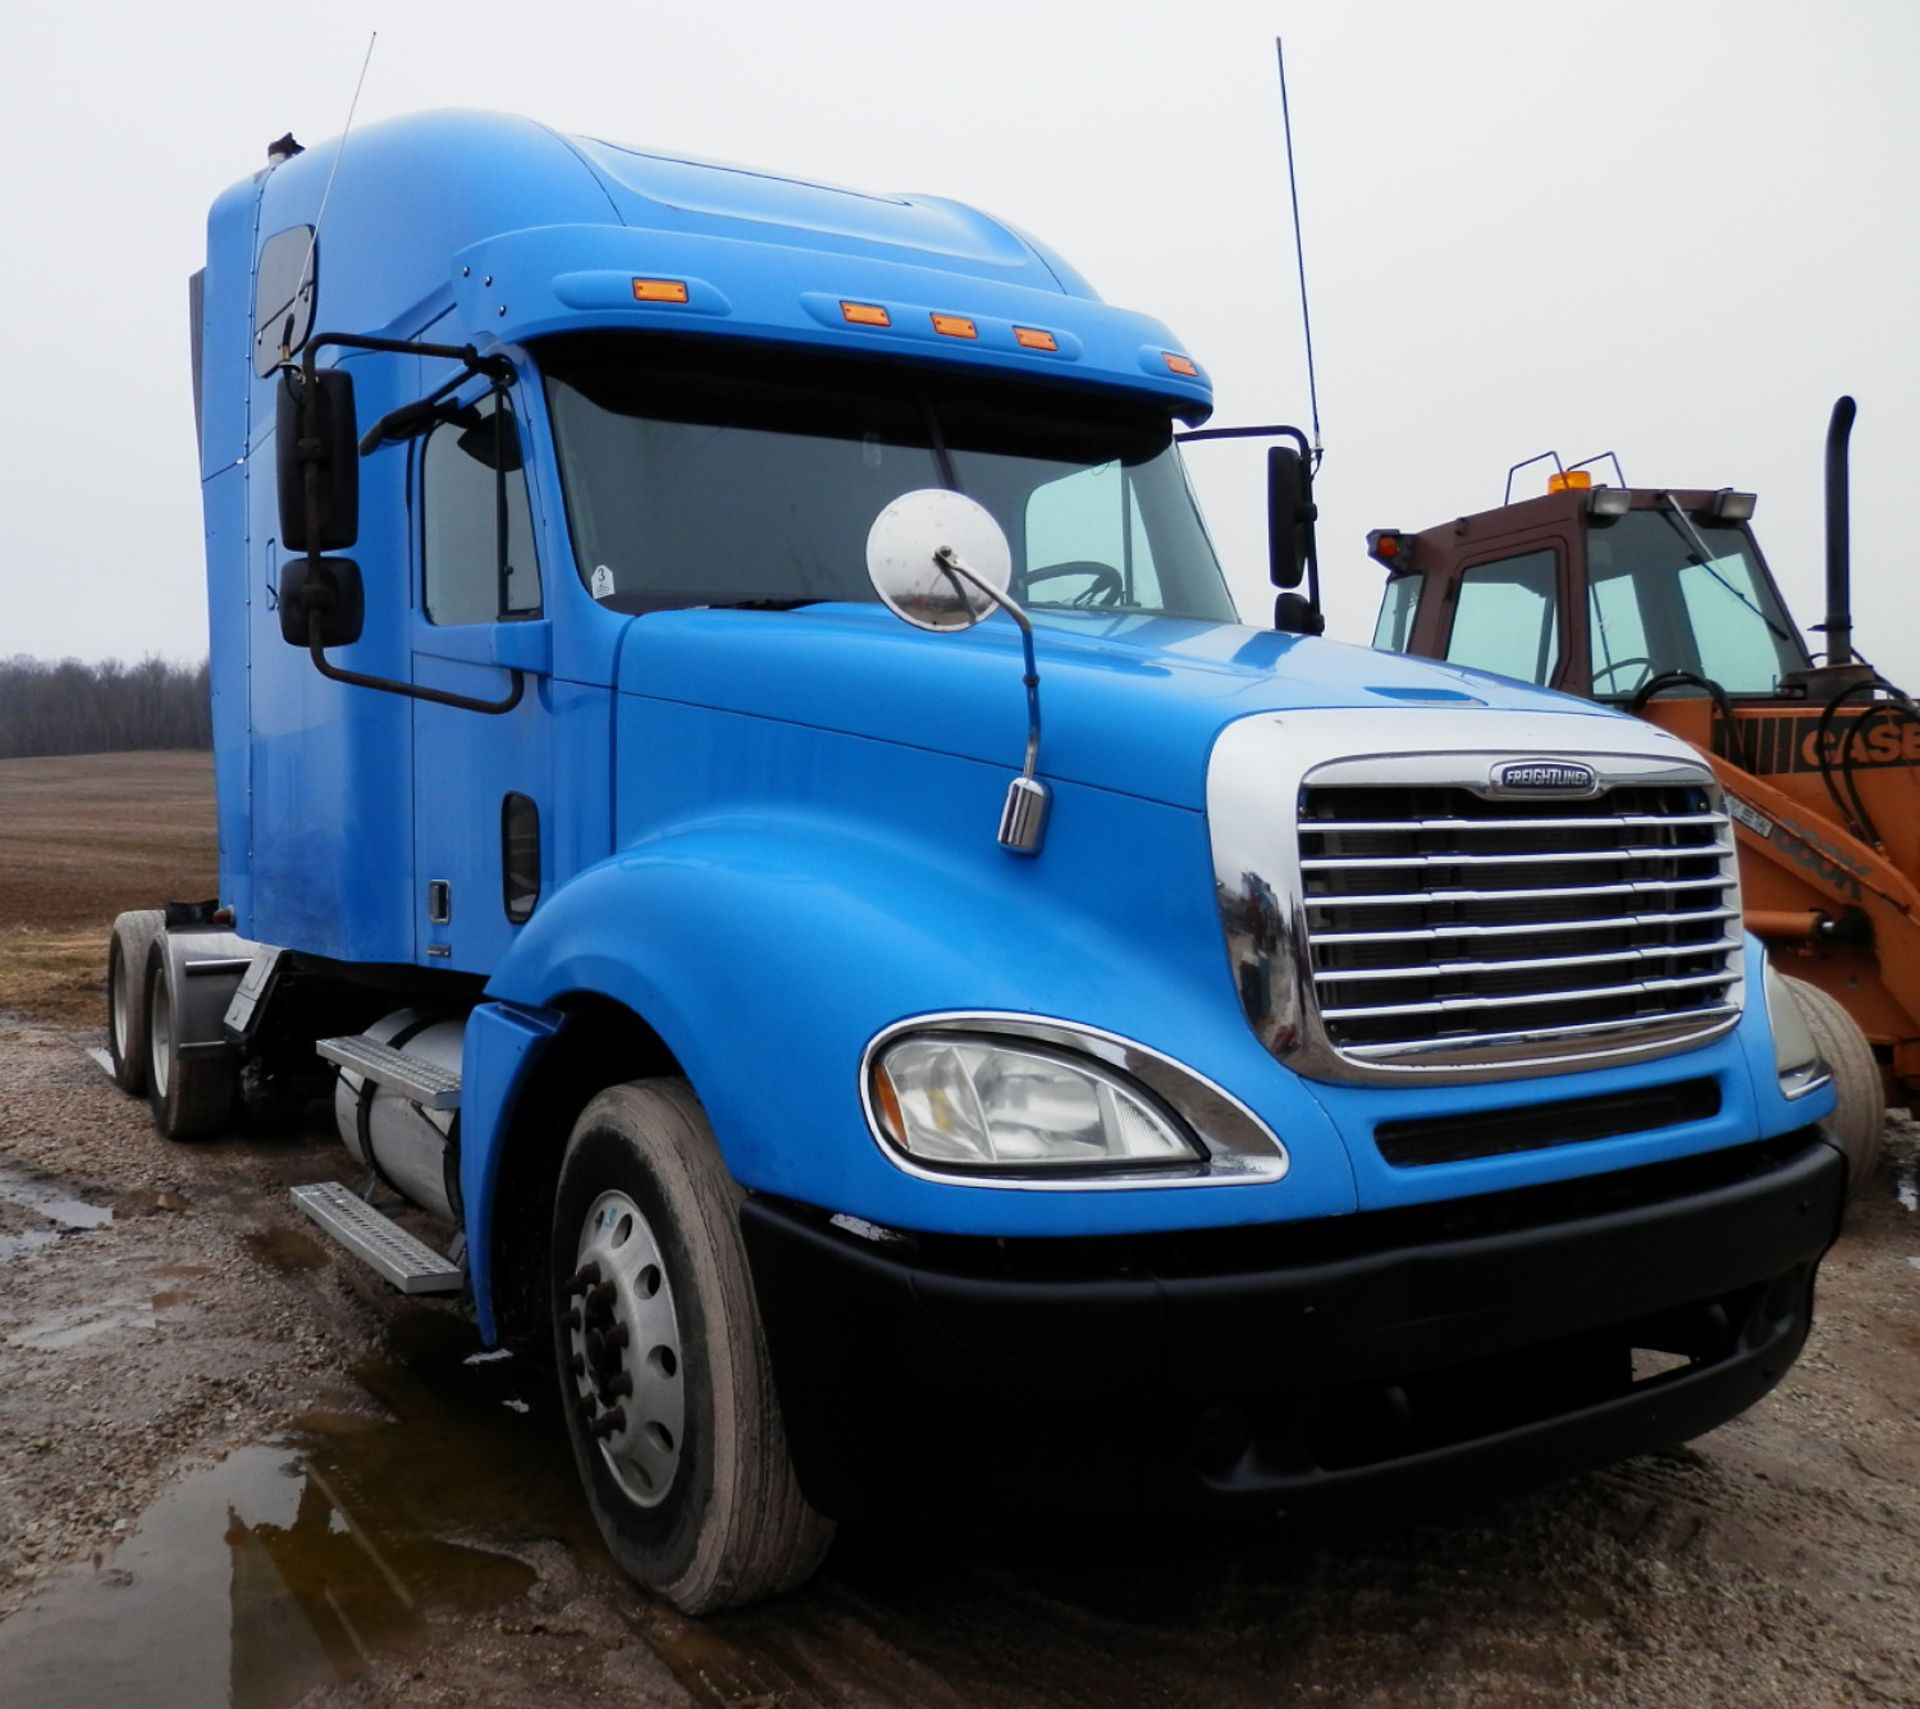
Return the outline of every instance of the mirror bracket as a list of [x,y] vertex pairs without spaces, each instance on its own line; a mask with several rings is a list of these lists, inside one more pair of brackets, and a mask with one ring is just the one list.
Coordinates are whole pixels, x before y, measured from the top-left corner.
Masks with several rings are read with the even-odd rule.
[[[352,442],[351,385],[325,403],[315,355],[323,346],[425,356],[462,362],[463,370],[452,386],[478,373],[492,377],[496,391],[514,382],[512,366],[503,356],[482,356],[473,345],[452,346],[331,332],[309,338],[301,354],[297,457],[302,477],[305,556],[283,567],[282,636],[295,645],[304,640],[315,668],[329,680],[477,713],[497,715],[514,711],[525,695],[525,674],[512,668],[508,693],[493,701],[338,667],[324,656],[326,647],[350,644],[360,636],[363,601],[358,566],[348,560],[322,558],[321,462],[325,461],[350,469],[357,482],[357,466],[338,447]],[[341,504],[336,497],[335,506],[349,518],[357,516],[357,502]],[[374,440],[393,421],[389,414],[367,436]],[[432,394],[435,402],[451,385]],[[304,638],[298,623],[305,615]]]
[[937,633],[972,628],[998,606],[1021,630],[1028,715],[1028,737],[1022,773],[1010,783],[1002,809],[997,839],[1008,851],[1031,856],[1041,851],[1051,799],[1050,787],[1036,776],[1040,739],[1039,681],[1031,621],[1020,605],[1005,590],[1011,578],[1012,554],[1004,531],[989,510],[952,488],[926,488],[902,495],[883,508],[869,532],[866,557],[870,581],[885,606],[910,626]]
[[[1324,632],[1315,529],[1318,513],[1311,486],[1317,461],[1301,429],[1286,425],[1189,429],[1174,436],[1179,443],[1220,439],[1276,438],[1293,440],[1293,448],[1275,445],[1268,452],[1268,526],[1270,579],[1277,590],[1275,628],[1314,636]],[[1295,592],[1304,578],[1307,589],[1304,598]]]
[[932,560],[951,578],[962,578],[987,596],[1018,625],[1022,637],[1029,722],[1028,741],[1022,774],[1011,782],[1003,805],[997,841],[1012,852],[1028,855],[1038,854],[1043,841],[1051,799],[1050,787],[1036,776],[1041,729],[1038,675],[1030,617],[1016,601],[971,570],[950,546],[943,545],[935,550]]

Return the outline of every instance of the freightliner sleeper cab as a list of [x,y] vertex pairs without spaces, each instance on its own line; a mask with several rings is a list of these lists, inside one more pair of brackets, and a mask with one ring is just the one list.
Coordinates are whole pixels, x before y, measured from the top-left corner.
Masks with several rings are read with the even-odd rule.
[[[447,113],[385,123],[276,162],[218,199],[193,297],[221,848],[218,903],[122,917],[112,943],[116,1072],[176,1139],[318,1091],[332,1095],[357,1184],[301,1189],[302,1207],[400,1286],[463,1296],[488,1343],[516,1334],[550,1346],[580,1473],[610,1550],[639,1581],[694,1612],[780,1592],[813,1571],[837,1521],[901,1508],[1270,1517],[1511,1485],[1697,1435],[1751,1405],[1796,1357],[1845,1190],[1824,1066],[1739,918],[1738,878],[1720,791],[1703,760],[1665,732],[1544,690],[1316,639],[1311,596],[1281,594],[1278,630],[1240,624],[1174,443],[1211,410],[1206,371],[1158,321],[1111,307],[1042,243],[952,201],[845,191],[573,137],[516,118]],[[1312,516],[1299,457],[1273,453],[1275,578],[1296,584]],[[405,1231],[368,1201],[415,1205]]]

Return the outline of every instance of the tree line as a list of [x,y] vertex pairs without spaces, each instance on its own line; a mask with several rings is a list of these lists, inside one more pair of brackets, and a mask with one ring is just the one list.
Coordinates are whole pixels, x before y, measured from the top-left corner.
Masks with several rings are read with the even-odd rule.
[[91,664],[72,659],[50,661],[19,655],[0,661],[0,758],[154,749],[205,749],[212,746],[208,663],[177,665],[153,656],[132,665],[115,659]]

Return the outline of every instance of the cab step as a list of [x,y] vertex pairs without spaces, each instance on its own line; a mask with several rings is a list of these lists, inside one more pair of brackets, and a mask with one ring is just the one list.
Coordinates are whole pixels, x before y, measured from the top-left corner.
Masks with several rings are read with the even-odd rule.
[[464,1268],[434,1251],[337,1181],[292,1188],[291,1195],[296,1207],[405,1295],[459,1291],[466,1283]]
[[457,1111],[460,1104],[460,1074],[362,1035],[320,1039],[314,1047],[319,1056],[396,1092],[429,1111]]

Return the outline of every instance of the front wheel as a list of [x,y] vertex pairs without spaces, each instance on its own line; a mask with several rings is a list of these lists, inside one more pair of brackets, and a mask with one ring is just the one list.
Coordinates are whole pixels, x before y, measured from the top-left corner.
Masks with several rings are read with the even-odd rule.
[[552,1251],[551,1295],[562,1397],[576,1462],[601,1534],[622,1570],[690,1615],[717,1611],[796,1588],[815,1572],[832,1538],[832,1525],[805,1501],[793,1472],[739,1230],[738,1190],[724,1166],[703,1111],[684,1080],[656,1080],[613,1088],[592,1100],[572,1131],[558,1184]]
[[1832,995],[1808,982],[1787,975],[1786,981],[1801,1009],[1818,1052],[1833,1074],[1837,1101],[1835,1112],[1826,1125],[1828,1136],[1846,1155],[1848,1166],[1848,1197],[1857,1198],[1875,1174],[1884,1146],[1886,1097],[1884,1081],[1870,1044],[1845,1008]]

